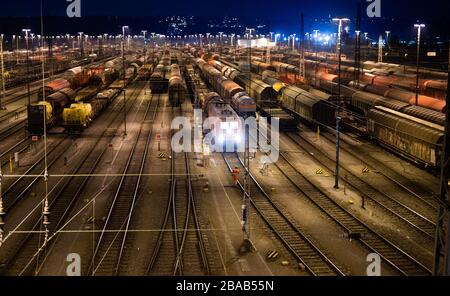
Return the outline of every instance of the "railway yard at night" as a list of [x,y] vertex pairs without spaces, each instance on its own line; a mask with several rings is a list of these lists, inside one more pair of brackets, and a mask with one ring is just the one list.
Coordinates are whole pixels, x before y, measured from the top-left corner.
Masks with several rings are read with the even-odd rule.
[[302,22],[298,36],[259,32],[250,26],[235,33],[176,35],[157,34],[123,25],[114,35],[70,34],[42,37],[25,28],[19,35],[1,37],[0,164],[0,276],[64,276],[74,272],[84,276],[362,276],[366,275],[403,276],[429,276],[441,273],[447,259],[448,218],[441,220],[442,212],[448,213],[449,154],[447,95],[448,77],[448,53],[438,52],[445,66],[428,63],[437,50],[420,43],[421,24],[411,25],[418,36],[417,63],[415,54],[416,44],[406,47],[409,57],[390,43],[388,31],[371,41],[359,31],[349,33],[346,18],[335,18],[330,21],[336,33],[327,36],[316,30],[306,33]]

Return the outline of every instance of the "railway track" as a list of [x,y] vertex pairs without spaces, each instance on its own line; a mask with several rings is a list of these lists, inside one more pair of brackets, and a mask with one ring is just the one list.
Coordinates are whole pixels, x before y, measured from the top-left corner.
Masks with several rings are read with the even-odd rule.
[[[122,264],[122,257],[128,234],[131,219],[136,201],[140,193],[140,185],[143,171],[147,156],[152,133],[151,130],[151,124],[155,118],[159,101],[159,96],[152,96],[152,99],[147,106],[138,134],[134,142],[115,194],[103,228],[98,239],[89,268],[88,274],[95,275],[118,275]],[[154,106],[152,117],[148,121],[149,110],[154,101],[156,107]]]
[[4,123],[3,122],[8,120],[12,117],[17,117],[22,113],[23,113],[27,111],[27,107],[25,106],[20,106],[22,107],[18,107],[12,110],[9,110],[8,113],[4,114],[0,116],[0,123]]
[[3,152],[0,155],[0,161],[2,165],[6,165],[9,161],[10,156],[15,152],[21,153],[26,151],[31,143],[30,139],[26,138],[28,139],[23,139],[9,147]]
[[[321,251],[319,246],[314,242],[301,230],[296,226],[294,221],[278,206],[264,190],[252,174],[248,171],[248,175],[252,183],[251,190],[252,194],[250,200],[252,205],[264,221],[290,252],[305,268],[311,275],[320,276],[345,275],[344,268],[342,267],[332,259]],[[236,160],[233,164],[227,158],[226,154],[223,155],[224,160],[231,173],[234,166],[239,166],[245,169],[242,161],[237,154],[233,154]],[[244,188],[241,182],[238,182],[239,187],[243,193]],[[257,191],[261,194],[256,194]]]
[[[340,166],[341,174],[349,176],[348,177],[347,183],[357,191],[365,198],[369,199],[382,209],[398,220],[404,225],[408,227],[417,234],[417,238],[422,238],[429,242],[434,242],[435,230],[435,223],[421,214],[402,203],[392,196],[381,191],[348,170],[344,167]],[[334,171],[335,161],[327,154],[323,152],[303,138],[298,134],[286,133],[286,136],[295,143],[296,143],[298,147],[324,166],[327,169],[332,172]],[[315,153],[309,153],[313,151]]]
[[[185,200],[187,204],[186,213],[182,235],[180,242],[181,243],[175,266],[175,270],[179,269],[179,275],[210,275],[211,273],[206,252],[204,240],[204,236],[201,230],[201,225],[199,221],[195,199],[194,195],[189,162],[189,157],[188,153],[184,153],[185,166],[186,174],[186,178],[184,186],[177,183],[176,192],[183,192],[183,188],[179,187],[185,187],[186,197],[182,194],[176,194],[177,206],[179,207],[183,202]],[[176,232],[178,234],[182,233]]]
[[0,131],[0,141],[2,141],[7,138],[16,133],[24,129],[27,123],[27,119],[25,118],[20,120],[19,120],[1,130]]
[[156,275],[210,275],[211,273],[204,242],[205,237],[201,230],[201,225],[199,221],[197,211],[190,172],[189,159],[188,153],[183,153],[183,163],[177,155],[182,155],[171,152],[171,179],[170,190],[165,214],[161,228],[147,270],[147,274]]
[[[405,176],[399,173],[384,163],[377,160],[355,145],[350,144],[350,142],[343,137],[340,138],[341,142],[340,149],[341,149],[366,165],[372,170],[394,183],[408,194],[414,196],[414,198],[434,214],[438,207],[438,204],[434,193],[420,184],[409,179]],[[331,142],[335,139],[328,133],[322,133],[322,136]]]
[[[4,267],[0,273],[4,273],[8,275],[34,275],[38,273],[48,253],[43,252],[51,250],[59,235],[58,231],[63,225],[85,187],[89,179],[87,176],[94,172],[107,149],[107,145],[115,135],[110,130],[116,130],[123,121],[117,120],[122,114],[119,110],[106,124],[107,127],[90,149],[77,164],[75,168],[70,172],[68,177],[61,178],[57,185],[49,192],[49,203],[51,211],[50,221],[53,222],[48,226],[49,233],[53,235],[49,239],[50,243],[45,243],[43,237],[42,218],[40,213],[36,215],[34,224],[31,228],[34,232],[15,234],[14,247],[10,248],[13,251],[7,256],[8,260],[4,263]],[[137,95],[128,108],[128,112],[130,111],[137,97]],[[109,128],[116,122],[115,127]],[[74,177],[77,175],[83,175],[79,177]]]
[[[45,165],[45,155],[42,155],[39,159],[17,178],[3,193],[5,211],[8,212],[12,210],[22,198],[24,198],[33,185],[39,181],[45,173],[46,168]],[[49,169],[60,157],[66,153],[68,136],[63,136],[55,145],[51,145],[47,150],[47,169]]]
[[162,225],[160,228],[161,230],[158,235],[155,246],[153,250],[152,255],[147,268],[147,274],[152,275],[166,275],[173,274],[177,272],[174,268],[176,259],[179,252],[179,237],[177,233],[177,214],[175,205],[176,190],[175,167],[176,167],[174,154],[172,150],[170,158],[171,160],[171,174],[169,195],[168,196],[166,209]]
[[372,230],[363,222],[357,218],[336,202],[324,191],[316,185],[290,161],[288,156],[279,150],[280,159],[273,163],[292,185],[307,198],[320,210],[324,213],[337,224],[344,229],[349,238],[353,237],[357,239],[372,252],[379,254],[381,258],[393,268],[403,275],[431,275],[431,270],[427,267],[380,234]]
[[[28,93],[27,91],[23,91],[25,92],[18,95],[13,96],[5,100],[2,104],[6,105],[17,101],[22,99],[28,97]],[[30,95],[31,98],[35,95],[38,94],[40,86],[37,86],[32,88],[34,88],[34,89],[30,89]],[[35,100],[31,99],[31,100],[32,104]],[[33,86],[30,86],[30,88],[32,87]]]

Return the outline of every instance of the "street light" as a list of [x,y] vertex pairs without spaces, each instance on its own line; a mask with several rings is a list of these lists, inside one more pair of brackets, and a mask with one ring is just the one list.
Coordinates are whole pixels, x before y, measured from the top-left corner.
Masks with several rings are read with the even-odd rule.
[[[249,213],[251,196],[250,193],[250,182],[249,178],[250,166],[250,154],[249,133],[249,129],[248,125],[245,125],[244,132],[244,143],[245,148],[244,155],[244,171],[245,169],[244,178],[244,190],[242,206],[242,226],[244,242],[244,245],[251,245],[250,240]],[[248,70],[248,74],[249,84],[248,93],[250,93],[251,87],[251,59],[252,51],[251,53],[252,45],[252,33],[256,30],[252,28],[246,28],[248,47]],[[245,119],[247,116],[245,114]]]
[[420,50],[420,43],[421,33],[421,29],[425,27],[425,24],[415,24],[414,27],[417,28],[417,55],[416,64],[417,68],[416,75],[416,90],[415,103],[416,107],[418,105],[419,87],[419,68]]
[[219,45],[220,43],[219,50],[219,55],[222,59],[222,46],[223,32],[219,32]]
[[336,164],[335,179],[335,183],[334,188],[337,189],[339,188],[339,144],[340,140],[339,129],[339,125],[340,121],[339,112],[341,101],[341,36],[343,23],[350,20],[347,18],[333,18],[333,21],[338,22],[338,38],[337,43],[338,65],[338,99],[336,107],[336,115],[335,113],[336,119]]
[[142,30],[141,32],[143,33],[144,43],[144,66],[146,63],[146,54],[147,56],[146,49],[146,36],[147,30]]
[[294,33],[292,36],[292,52],[295,52],[295,38],[296,34]]
[[124,48],[125,36],[125,29],[127,29],[130,27],[126,26],[122,26],[122,34],[123,32],[122,38],[121,49],[122,53],[123,73],[123,84],[124,104],[124,136],[127,136],[126,116],[127,115],[126,104],[126,99],[125,80],[126,76],[125,65]]
[[28,105],[31,105],[31,99],[30,88],[29,65],[29,50],[28,35],[31,30],[32,29],[22,29],[22,32],[25,32],[26,46],[26,55],[27,63],[26,61],[27,77],[27,87],[28,101]]
[[314,45],[313,45],[315,53],[315,59],[316,63],[313,65],[315,65],[314,74],[314,83],[318,82],[317,81],[318,63],[318,53],[319,49],[318,44],[319,31],[321,31],[316,29],[312,31],[314,32],[313,38],[314,40]]
[[0,34],[0,48],[1,62],[1,66],[2,84],[2,98],[1,97],[0,100],[0,110],[2,110],[6,109],[2,104],[2,99],[5,101],[5,82],[4,67],[4,63],[3,44],[3,34]]
[[83,40],[82,35],[83,37],[83,32],[78,32],[78,45],[80,49],[81,58],[82,57],[84,57],[84,47]]
[[355,76],[354,78],[356,82],[356,88],[359,88],[360,76],[361,60],[360,62],[361,56],[361,51],[360,53],[361,47],[360,49],[361,41],[361,32],[360,30],[356,30],[355,32],[356,36],[355,43],[355,72]]
[[125,37],[125,30],[129,28],[128,26],[122,26],[122,35],[124,39]]

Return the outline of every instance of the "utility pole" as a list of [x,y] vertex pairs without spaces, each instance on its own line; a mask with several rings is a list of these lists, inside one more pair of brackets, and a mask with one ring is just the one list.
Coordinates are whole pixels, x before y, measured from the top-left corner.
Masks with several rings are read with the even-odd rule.
[[239,36],[240,35],[236,36],[236,39],[234,43],[234,52],[233,50],[234,63],[236,63],[236,55],[238,48],[238,40]]
[[354,81],[356,81],[356,87],[359,88],[360,75],[361,61],[361,1],[358,1],[357,6],[356,18],[355,31],[356,36],[355,39],[355,52],[354,61],[355,59],[354,68]]
[[[100,57],[103,57],[103,37],[104,36],[100,35],[98,37],[98,53]],[[106,44],[106,40],[105,38],[105,42]]]
[[0,48],[1,62],[1,66],[2,84],[2,98],[0,98],[0,110],[2,110],[6,109],[6,106],[3,106],[2,103],[2,99],[4,103],[5,101],[5,83],[4,66],[4,62],[3,43],[3,34],[0,34]]
[[123,33],[121,45],[121,51],[123,67],[123,87],[124,107],[124,136],[127,136],[127,128],[126,121],[127,117],[126,102],[126,79],[125,58],[124,50],[125,36],[125,29],[129,28],[127,27],[129,26],[122,26],[122,31]]
[[146,35],[147,31],[146,30],[142,30],[144,41],[144,65],[146,65],[146,54],[147,56],[146,47],[147,44],[146,39]]
[[341,102],[341,40],[342,26],[344,21],[349,21],[349,18],[334,18],[333,21],[338,21],[338,36],[337,43],[338,65],[338,101],[336,105],[336,115],[335,113],[336,121],[336,160],[335,179],[335,183],[334,188],[339,190],[339,160],[340,140],[339,127],[341,119],[339,115]]
[[[250,191],[250,182],[249,178],[250,170],[250,163],[249,130],[249,125],[244,125],[244,139],[245,143],[244,160],[244,189],[242,210],[243,236],[244,244],[247,248],[246,247],[247,251],[251,245],[250,241],[249,224],[249,218],[250,200],[251,196]],[[249,49],[249,53],[248,57],[249,61],[249,69],[248,67],[249,75],[249,83],[251,83],[251,73],[250,69],[251,65],[251,40],[252,32],[255,30],[251,28],[247,28],[247,38]],[[244,115],[244,121],[247,117],[247,114]]]
[[16,64],[19,64],[19,35],[15,36],[17,35],[12,35],[13,38],[12,43],[12,48],[15,40],[16,46]]
[[79,45],[81,57],[84,57],[84,47],[83,36],[83,32],[78,32],[79,36],[78,35],[79,41]]
[[305,14],[301,13],[301,17],[300,44],[300,59],[299,72],[299,76],[302,81],[305,81],[305,76],[304,78],[305,73],[305,69],[304,50],[304,37],[305,33],[304,32],[304,15]]
[[220,44],[219,49],[219,55],[221,59],[222,57],[222,45],[223,47],[222,42],[222,40],[223,32],[219,32],[219,40]]
[[382,41],[383,41],[381,32],[379,35],[378,46],[378,63],[382,63],[383,61],[383,46]]
[[211,46],[210,41],[210,33],[206,33],[208,44],[208,48],[210,51]]
[[417,66],[416,75],[416,90],[415,103],[416,107],[418,105],[419,87],[419,72],[420,50],[421,30],[421,29],[425,27],[425,25],[423,24],[415,24],[414,27],[418,29],[417,38],[417,51],[416,68]]
[[292,36],[292,53],[295,53],[295,38],[296,34],[294,33]]
[[[450,182],[450,108],[446,108],[446,116],[443,149],[441,156],[440,188],[440,192],[439,201],[440,201],[436,225],[435,248],[433,271],[433,275],[437,275],[450,276],[450,188],[449,190]],[[450,85],[450,49],[449,47],[448,84],[446,85]],[[447,90],[446,102],[447,106],[450,106],[450,92]]]
[[25,32],[26,48],[26,57],[27,61],[26,62],[27,80],[27,87],[28,103],[29,107],[31,104],[31,100],[30,85],[29,66],[29,50],[28,35],[31,30],[29,29],[24,29],[21,31]]
[[249,86],[248,93],[252,92],[251,91],[251,71],[252,53],[252,32],[256,29],[251,28],[247,28],[246,31],[249,33],[247,33],[248,51],[248,69],[246,69],[248,72]]
[[244,161],[244,192],[242,210],[243,234],[244,244],[250,241],[250,236],[249,229],[250,229],[249,222],[250,196],[250,184],[249,180],[250,168],[250,163],[249,130],[249,126],[244,124],[244,138],[245,142]]

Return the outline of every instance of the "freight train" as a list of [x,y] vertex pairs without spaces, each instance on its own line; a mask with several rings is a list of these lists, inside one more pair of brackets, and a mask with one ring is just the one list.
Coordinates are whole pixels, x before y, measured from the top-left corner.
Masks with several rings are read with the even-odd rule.
[[35,103],[28,106],[28,118],[27,129],[30,135],[44,135],[45,127],[49,128],[53,126],[62,118],[62,114],[65,106],[74,100],[76,94],[75,91],[70,88],[65,88],[60,90],[59,90],[48,96],[46,100]]
[[[369,79],[376,77],[377,84],[383,86],[390,86],[399,88],[410,91],[415,91],[416,85],[416,75],[417,71],[416,67],[402,66],[398,64],[384,63],[380,63],[369,61],[365,61],[361,63],[362,68],[361,73]],[[419,73],[419,87],[421,92],[425,95],[433,97],[444,101],[447,89],[447,73],[429,69],[421,69]],[[318,66],[320,70],[326,70],[336,74],[337,72],[337,63],[335,55],[325,57],[324,55],[309,54],[308,56],[313,60],[306,60],[306,67],[310,66],[314,67]],[[342,60],[341,75],[351,77],[353,77],[355,69],[353,60]]]
[[158,65],[154,68],[153,72],[150,77],[150,87],[152,91],[152,93],[163,93],[168,91],[169,77],[168,78],[169,72],[170,58],[171,57],[166,54],[164,55],[163,55],[159,61]]
[[[416,104],[416,95],[414,91],[416,86],[416,75],[397,73],[398,65],[384,64],[388,66],[380,66],[381,63],[367,62],[363,62],[366,68],[362,74],[359,83],[352,81],[354,77],[354,67],[346,66],[341,66],[341,84],[357,87],[362,90],[390,98]],[[439,80],[422,79],[419,84],[420,90],[425,94],[420,94],[418,97],[417,105],[426,108],[441,112],[445,112],[445,98],[447,81]],[[338,65],[305,60],[306,75],[312,82],[317,84],[317,77],[327,73],[334,76],[334,82],[337,82]],[[298,80],[299,71],[298,67],[286,63],[278,62],[272,62],[280,76],[281,79],[291,83],[296,83]],[[388,67],[386,68],[374,68],[376,67]]]
[[[430,167],[435,170],[439,168],[444,132],[442,125],[446,120],[442,113],[418,106],[412,105],[406,102],[388,98],[345,86],[341,86],[341,98],[344,102],[354,118],[363,120],[365,126],[364,133],[374,141],[386,147],[395,153],[426,167]],[[333,126],[335,121],[335,110],[338,102],[336,95],[337,89],[336,76],[329,74],[319,74],[316,81],[316,85],[331,93],[327,94],[306,86],[299,87],[291,85],[287,86],[281,81],[269,76],[263,79],[279,92],[279,105],[299,116],[302,121],[310,125],[320,125]],[[281,69],[290,69],[290,65],[279,63],[277,71],[287,71]],[[294,75],[294,71],[289,74]]]
[[[240,72],[237,67],[230,63],[223,65],[225,63],[214,61],[213,63],[216,69],[220,69],[224,76],[231,79],[245,89],[246,89],[251,97],[255,98],[257,106],[257,110],[264,116],[270,120],[273,118],[278,118],[280,129],[285,131],[297,129],[297,121],[296,117],[277,105],[280,93],[280,90],[275,87],[256,77]],[[255,63],[254,70],[257,71],[272,71],[272,68],[268,67],[268,65],[263,63]]]
[[[131,81],[137,72],[136,66],[132,65],[127,69],[125,79],[118,79],[110,85],[110,90],[106,93],[105,97],[97,97],[98,92],[108,86],[112,78],[119,74],[113,74],[121,70],[121,63],[117,62],[117,58],[106,63],[104,67],[97,66],[90,69],[85,70],[78,68],[70,69],[67,74],[68,80],[59,80],[48,83],[45,87],[45,92],[49,94],[44,101],[37,102],[28,106],[28,120],[27,129],[30,136],[40,136],[44,134],[45,127],[49,129],[56,125],[65,127],[67,132],[78,132],[89,125],[89,122],[106,106],[105,102],[109,102],[116,97],[119,91]],[[67,86],[67,81],[70,86],[59,90],[62,86]],[[120,87],[115,87],[116,84],[120,84]]]
[[442,147],[444,135],[444,129],[442,126],[404,114],[382,106],[376,106],[369,110],[367,116],[367,130],[368,134],[373,140],[390,149],[390,150],[426,167],[430,167],[435,170],[440,167]]
[[63,124],[66,130],[71,133],[79,133],[91,123],[117,96],[121,92],[117,89],[108,89],[98,94],[88,103],[80,102],[71,104],[69,108],[64,108],[62,118],[64,123]]
[[256,112],[256,103],[254,99],[248,96],[243,88],[232,80],[223,76],[221,72],[212,66],[208,64],[204,59],[199,58],[194,60],[196,65],[201,71],[201,75],[214,90],[235,110],[238,114],[248,116],[254,116]]
[[172,107],[177,107],[181,105],[184,101],[187,94],[187,87],[184,79],[181,73],[180,68],[178,64],[172,64],[170,67],[170,74],[168,84],[168,95],[169,101]]
[[[241,119],[234,109],[222,99],[218,93],[210,91],[201,79],[196,88],[199,106],[202,108],[203,114],[209,121],[208,126],[203,126],[203,131],[206,135],[211,132],[213,132],[213,138],[205,138],[209,145],[213,145],[220,151],[232,152],[236,150],[241,143],[243,136],[243,132]],[[190,70],[190,80],[194,80],[194,72]]]
[[39,100],[43,100],[43,96],[47,97],[54,93],[66,88],[70,88],[71,86],[70,82],[66,79],[58,78],[59,79],[55,79],[48,83],[38,91],[38,96]]

